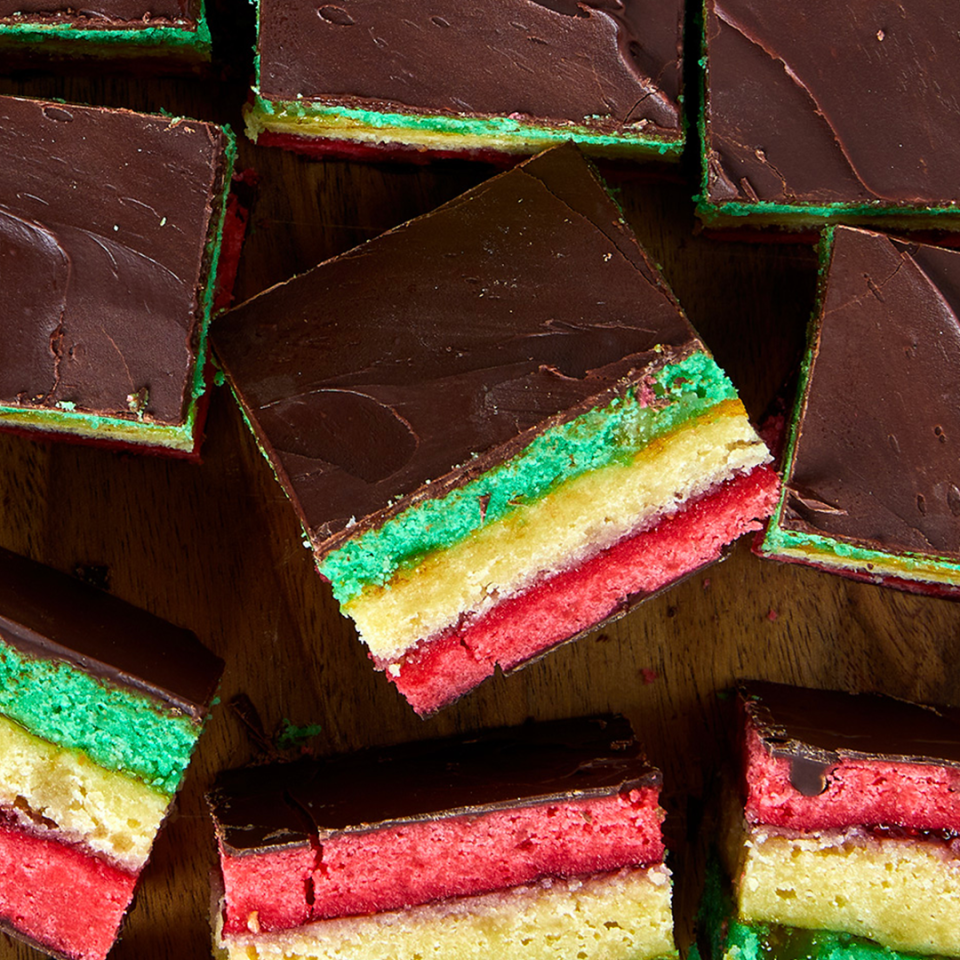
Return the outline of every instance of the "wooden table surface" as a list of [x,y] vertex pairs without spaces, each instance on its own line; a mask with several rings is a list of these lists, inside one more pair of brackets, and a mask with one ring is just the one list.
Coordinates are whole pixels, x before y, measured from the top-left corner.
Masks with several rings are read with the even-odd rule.
[[[728,559],[640,607],[633,613],[509,677],[498,676],[432,719],[421,721],[367,661],[364,650],[314,570],[291,510],[225,389],[213,395],[200,464],[0,436],[0,544],[69,572],[84,568],[105,577],[111,592],[193,630],[227,661],[220,697],[172,817],[158,840],[121,940],[111,956],[117,960],[193,960],[210,956],[208,876],[217,859],[203,795],[217,770],[253,759],[258,749],[226,702],[246,693],[270,733],[285,723],[322,726],[308,746],[322,753],[543,718],[612,710],[627,714],[665,777],[666,832],[673,856],[679,943],[688,944],[699,876],[695,840],[712,773],[723,762],[726,736],[717,694],[739,675],[886,693],[922,700],[960,703],[960,605],[850,582],[806,569],[758,560],[742,540]],[[656,180],[639,166],[608,171],[628,218],[756,418],[762,414],[799,358],[815,288],[815,255],[802,245],[722,242],[695,235],[691,198],[696,184],[687,166]],[[261,178],[235,292],[239,301],[451,198],[495,171],[465,162],[426,166],[318,162],[254,146],[240,137],[240,164],[257,170]],[[239,46],[218,77],[146,79],[60,67],[0,74],[0,92],[174,113],[231,124],[239,134],[251,58]],[[36,958],[38,954],[0,935],[0,960]]]

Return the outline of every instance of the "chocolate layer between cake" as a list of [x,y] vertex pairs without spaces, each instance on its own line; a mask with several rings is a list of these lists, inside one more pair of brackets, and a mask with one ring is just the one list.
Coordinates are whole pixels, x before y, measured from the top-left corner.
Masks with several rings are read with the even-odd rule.
[[276,0],[260,0],[255,87],[247,112],[247,134],[259,143],[351,158],[451,154],[485,157],[507,154],[530,154],[568,139],[595,153],[677,158],[685,142],[680,103],[683,2],[639,0],[482,0],[468,4],[444,0],[425,6],[418,0],[292,6]]
[[217,353],[259,443],[300,516],[307,540],[344,613],[353,619],[372,657],[420,714],[438,710],[500,669],[512,669],[627,609],[681,577],[720,557],[724,545],[755,526],[772,506],[777,481],[731,384],[716,365],[575,146],[548,151],[445,205],[226,313],[214,330]]
[[906,7],[892,0],[843,0],[826,10],[818,0],[704,0],[704,99],[701,127],[703,163],[698,215],[709,227],[778,226],[794,229],[835,221],[924,229],[957,227],[960,193],[955,173],[960,157],[960,114],[955,93],[960,83],[960,38],[955,8],[938,0],[919,0]]
[[75,4],[56,0],[0,0],[0,50],[22,58],[54,56],[73,59],[124,60],[136,59],[148,62],[198,63],[210,59],[211,38],[202,0],[159,0],[150,4],[139,0],[101,0],[95,7],[79,9]]
[[208,326],[213,307],[235,147],[230,132],[210,123],[54,102],[0,97],[0,148],[6,170],[0,189],[0,265],[4,279],[4,301],[0,314],[4,348],[0,357],[0,427],[54,436],[68,436],[127,446],[192,453],[197,445],[202,418]]
[[956,956],[960,948],[960,874],[956,839],[960,830],[960,728],[951,713],[886,697],[807,689],[751,680],[740,684],[741,740],[741,797],[728,805],[724,854],[733,889],[732,915],[724,919],[714,903],[711,937],[713,956],[737,957],[744,948],[770,960],[784,960],[802,949],[815,958],[832,956],[835,949],[856,957],[916,955]]
[[784,461],[784,483],[780,500],[759,550],[762,556],[808,564],[831,572],[917,592],[954,595],[960,576],[960,462],[955,449],[960,433],[960,252],[839,226],[825,234],[821,248],[820,303],[811,331]]
[[[316,760],[247,768],[222,774],[210,798],[220,844],[223,896],[215,922],[219,946],[227,956],[261,957],[446,956],[504,955],[648,958],[673,955],[669,874],[663,865],[659,772],[646,762],[624,718],[596,717],[577,720],[545,722]],[[580,916],[547,919],[560,903],[561,912],[579,902]],[[510,929],[520,915],[531,928],[526,939]],[[584,953],[564,953],[574,941]]]
[[113,945],[157,833],[179,788],[219,682],[224,664],[189,632],[45,566],[0,550],[0,926],[55,957],[101,960]]

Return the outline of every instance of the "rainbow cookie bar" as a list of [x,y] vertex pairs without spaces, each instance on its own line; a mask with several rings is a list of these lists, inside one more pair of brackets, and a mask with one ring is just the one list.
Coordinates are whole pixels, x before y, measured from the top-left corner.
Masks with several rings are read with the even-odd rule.
[[529,154],[572,139],[591,152],[620,156],[678,158],[685,142],[680,108],[683,0],[583,0],[476,0],[469,4],[446,0],[425,4],[420,0],[344,0],[332,4],[292,5],[281,0],[259,0],[254,90],[246,111],[247,134],[255,141],[315,154],[365,158],[450,155],[489,158],[512,154]]
[[919,955],[953,957],[960,955],[960,861],[955,840],[960,832],[960,724],[934,709],[875,695],[854,695],[751,681],[740,685],[742,744],[741,786],[743,805],[731,804],[725,855],[733,889],[733,914],[712,926],[710,957],[780,960],[799,957],[853,960],[892,960]]
[[100,960],[111,950],[157,833],[179,788],[218,684],[223,664],[190,633],[61,573],[5,551],[0,551],[0,927],[60,960]]
[[960,441],[960,253],[852,228],[838,227],[826,233],[821,246],[820,305],[812,329],[784,461],[784,482],[780,500],[758,552],[767,557],[807,564],[839,574],[917,592],[951,595],[960,581],[960,490],[954,448]]
[[222,775],[210,799],[220,847],[223,893],[214,920],[217,954],[229,960],[411,960],[430,957],[460,960],[507,956],[536,960],[649,960],[674,957],[670,874],[663,862],[659,771],[647,764],[627,722],[617,716],[541,723],[318,760],[238,770]]
[[767,515],[775,498],[777,479],[735,393],[575,146],[546,152],[438,209],[259,296],[225,315],[215,328],[215,349],[255,436],[300,516],[308,542],[344,613],[353,619],[374,660],[421,715],[448,704],[500,668],[509,670],[606,620],[721,555],[722,548]]
[[833,221],[912,229],[955,228],[960,224],[960,190],[955,173],[960,157],[960,115],[951,96],[938,93],[960,87],[960,46],[955,9],[939,0],[913,0],[908,9],[890,0],[840,0],[826,11],[820,0],[704,0],[704,87],[701,119],[702,180],[697,213],[707,226],[721,228],[778,226],[790,229],[811,228]]
[[78,9],[77,5],[63,0],[0,0],[0,50],[9,55],[39,55],[109,61],[117,59],[192,64],[210,60],[211,37],[202,0],[103,0],[93,8]]
[[191,454],[199,442],[206,382],[207,328],[214,305],[219,269],[228,266],[220,254],[235,148],[230,132],[210,123],[47,101],[0,97],[0,147],[5,174],[0,183],[0,262],[4,294],[0,314],[0,427],[44,436],[78,438],[127,447]]

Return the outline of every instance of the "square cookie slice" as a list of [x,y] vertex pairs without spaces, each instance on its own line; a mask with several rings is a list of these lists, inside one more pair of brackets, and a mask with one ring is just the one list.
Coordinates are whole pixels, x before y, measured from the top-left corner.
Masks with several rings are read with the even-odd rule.
[[195,64],[210,60],[211,38],[202,0],[100,0],[94,8],[81,9],[66,0],[0,0],[0,51],[17,58],[55,57],[129,62],[135,58],[143,65],[160,66],[170,63]]
[[702,177],[698,214],[709,227],[777,226],[793,229],[815,227],[830,221],[928,229],[960,226],[960,188],[955,173],[960,157],[960,113],[951,93],[960,86],[960,38],[955,7],[933,0],[911,3],[908,10],[892,0],[840,0],[827,11],[819,0],[704,0],[704,94],[701,121]]
[[613,616],[720,556],[723,547],[769,513],[777,489],[767,450],[750,425],[733,387],[691,328],[675,299],[575,147],[566,145],[492,179],[441,208],[264,293],[225,315],[214,332],[217,354],[256,437],[298,513],[319,569],[376,661],[419,713],[430,713],[471,689],[499,668],[509,670]]
[[647,764],[627,722],[618,716],[538,723],[324,759],[247,768],[222,774],[210,799],[220,847],[223,896],[215,910],[216,945],[223,957],[250,960],[309,958],[317,960],[520,957],[529,960],[647,960],[674,956],[670,874],[663,862],[659,771]]
[[224,664],[189,632],[48,567],[0,550],[0,927],[56,957],[71,960],[100,960],[111,950],[155,837],[181,783],[216,690]]
[[683,0],[635,0],[625,3],[602,0],[476,0],[468,5],[452,0],[388,0],[292,5],[281,0],[260,0],[255,87],[246,114],[248,135],[259,143],[351,158],[419,158],[429,155],[452,155],[491,159],[511,154],[529,154],[572,139],[591,152],[619,156],[678,158],[685,139],[680,107]]
[[779,503],[758,550],[765,557],[803,563],[850,577],[925,593],[955,596],[960,578],[960,309],[960,253],[852,228],[838,227],[826,233],[822,242],[819,308],[812,327],[784,461],[784,482]]
[[955,844],[960,826],[960,727],[951,713],[876,695],[854,695],[750,680],[739,686],[741,728],[740,799],[729,804],[725,860],[732,880],[733,911],[712,929],[713,958],[752,956],[766,960],[841,957],[864,959],[924,955],[950,957],[960,955],[960,862]]
[[0,427],[50,436],[80,438],[133,448],[193,454],[200,437],[207,353],[207,328],[213,308],[226,212],[235,148],[230,131],[206,122],[45,101],[0,96],[0,149],[6,173],[0,182],[0,263],[4,294],[0,322],[4,345],[0,358]]

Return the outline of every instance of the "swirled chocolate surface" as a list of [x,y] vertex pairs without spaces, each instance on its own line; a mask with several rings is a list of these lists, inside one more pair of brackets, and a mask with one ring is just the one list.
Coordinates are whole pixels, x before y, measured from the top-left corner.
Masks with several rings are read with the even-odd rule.
[[565,145],[493,178],[448,204],[254,298],[216,321],[212,334],[215,348],[266,452],[319,549],[328,547],[419,498],[437,496],[518,452],[537,432],[621,393],[650,367],[701,348],[691,327],[575,146]]
[[885,203],[931,205],[960,200],[956,171],[960,160],[960,17],[954,4],[930,0],[905,4],[892,0],[847,0],[827,12],[820,0],[708,0],[706,23],[709,68],[707,118],[708,199],[714,202],[729,200],[824,204],[881,200]]
[[6,97],[0,98],[0,152],[5,168],[0,184],[0,275],[4,279],[0,317],[4,344],[0,356],[0,404],[35,408],[63,407],[112,416],[139,416],[166,423],[182,422],[194,365],[200,288],[206,277],[205,249],[214,201],[223,187],[225,138],[222,129],[209,124],[115,110]]
[[222,840],[234,853],[308,842],[312,836],[327,837],[341,831],[363,831],[404,820],[419,820],[582,797],[614,795],[634,788],[661,786],[661,772],[647,763],[627,721],[616,715],[526,724],[444,739],[367,750],[350,755],[242,768],[221,774],[209,799]]
[[459,115],[521,115],[526,119],[584,122],[610,128],[645,121],[665,130],[679,130],[682,0],[428,0],[338,0],[334,3],[260,0],[259,83],[262,95],[272,100],[321,99],[339,105]]
[[794,460],[784,483],[788,493],[780,524],[785,529],[829,536],[887,552],[906,552],[960,558],[960,252],[919,244],[908,244],[877,233],[838,227],[835,231],[808,385],[802,402]]

